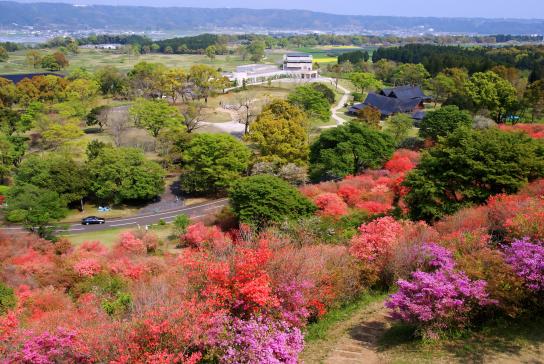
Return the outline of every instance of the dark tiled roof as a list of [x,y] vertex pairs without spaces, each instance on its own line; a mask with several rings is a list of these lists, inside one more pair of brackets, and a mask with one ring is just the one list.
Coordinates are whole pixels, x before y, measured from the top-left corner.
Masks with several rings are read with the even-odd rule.
[[419,98],[415,98],[413,99],[408,99],[406,100],[402,99],[398,99],[400,104],[401,110],[403,112],[412,112],[419,104],[423,102],[423,99]]
[[380,110],[382,116],[388,116],[395,113],[402,111],[402,106],[399,100],[395,98],[385,96],[373,93],[369,93],[366,99],[363,104],[367,105],[372,106]]
[[44,72],[42,73],[34,73],[18,74],[0,75],[1,78],[4,78],[11,81],[16,84],[23,80],[23,79],[28,78],[30,79],[36,76],[41,76],[52,75],[63,78],[64,77],[63,75],[50,72]]
[[400,99],[422,98],[423,99],[427,98],[427,97],[418,86],[407,85],[391,88],[387,88],[382,90],[379,94],[390,97],[394,97]]
[[412,119],[420,121],[425,117],[426,113],[427,112],[423,111],[420,110],[415,112],[412,115]]

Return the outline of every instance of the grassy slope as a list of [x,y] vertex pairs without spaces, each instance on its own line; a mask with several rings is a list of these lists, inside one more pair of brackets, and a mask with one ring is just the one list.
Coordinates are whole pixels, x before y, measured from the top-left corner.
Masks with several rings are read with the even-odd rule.
[[517,320],[498,320],[490,323],[478,330],[463,333],[453,338],[439,340],[435,342],[427,342],[415,341],[413,337],[413,330],[405,326],[393,326],[380,341],[382,353],[393,363],[435,363],[439,362],[458,363],[541,363],[544,356],[544,317],[541,316],[527,320],[523,319]]

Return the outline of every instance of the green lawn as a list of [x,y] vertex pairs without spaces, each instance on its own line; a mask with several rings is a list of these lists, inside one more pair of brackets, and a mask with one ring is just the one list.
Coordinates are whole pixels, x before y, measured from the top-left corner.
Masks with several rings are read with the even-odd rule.
[[[125,54],[120,54],[113,51],[86,49],[80,49],[79,54],[71,54],[67,56],[70,63],[67,72],[77,67],[82,67],[92,71],[105,66],[115,66],[122,70],[127,71],[131,69],[136,63],[143,61],[161,63],[168,67],[177,67],[188,68],[196,64],[205,64],[228,71],[234,70],[236,66],[251,63],[249,60],[244,61],[237,55],[221,55],[216,57],[213,61],[204,55],[151,54],[136,56],[129,56]],[[26,51],[9,52],[9,58],[7,62],[0,62],[0,74],[22,73],[29,72],[39,72],[44,70],[36,70],[29,66],[25,62],[25,57]],[[270,52],[265,60],[268,63],[280,63],[283,54]]]
[[[86,241],[99,241],[106,246],[110,248],[114,246],[118,242],[119,236],[122,232],[128,231],[132,231],[135,229],[129,229],[125,227],[123,228],[115,228],[104,230],[79,233],[73,233],[61,234],[70,240],[76,246],[81,244]],[[172,235],[172,226],[167,224],[168,225],[154,225],[150,227],[150,231],[156,234],[163,243],[167,245],[166,248],[169,249],[175,245],[167,239]]]
[[499,319],[485,325],[482,329],[457,334],[452,337],[429,342],[423,342],[414,338],[413,329],[406,326],[394,326],[380,339],[380,351],[386,355],[390,362],[397,363],[435,363],[439,362],[458,363],[491,363],[501,361],[507,363],[542,363],[544,348],[544,317],[534,318],[530,320],[520,319],[515,320],[507,319]]

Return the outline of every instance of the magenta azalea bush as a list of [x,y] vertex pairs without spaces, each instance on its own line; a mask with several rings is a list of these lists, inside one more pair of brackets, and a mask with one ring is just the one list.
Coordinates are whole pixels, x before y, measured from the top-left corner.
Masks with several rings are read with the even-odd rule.
[[0,361],[3,363],[45,364],[68,363],[91,363],[90,356],[79,351],[75,332],[59,328],[53,333],[45,332],[36,336],[32,336],[24,342],[22,349],[13,355],[8,359]]
[[386,307],[392,310],[392,318],[417,326],[420,333],[425,337],[432,338],[436,337],[439,331],[454,327],[461,328],[467,325],[478,308],[496,303],[496,301],[489,299],[486,290],[487,283],[483,280],[471,281],[464,272],[454,271],[455,265],[452,254],[449,250],[435,244],[422,245],[419,266],[430,271],[418,270],[412,273],[409,280],[400,280],[396,283],[400,289],[386,301]]
[[224,354],[221,358],[221,362],[234,364],[257,363],[278,364],[283,363],[290,364],[294,364],[298,363],[298,356],[303,348],[303,335],[299,329],[291,327],[286,323],[281,321],[274,321],[268,318],[258,317],[247,320],[243,320],[234,318],[226,337],[219,342],[219,347]]
[[505,258],[507,263],[511,265],[518,276],[523,279],[526,285],[531,291],[544,292],[544,247],[541,242],[537,243],[533,243],[527,238],[514,241],[510,246],[505,249]]

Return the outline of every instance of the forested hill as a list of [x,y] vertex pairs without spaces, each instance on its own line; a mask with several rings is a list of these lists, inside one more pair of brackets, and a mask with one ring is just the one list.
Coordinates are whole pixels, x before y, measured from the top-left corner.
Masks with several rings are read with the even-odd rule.
[[356,31],[399,31],[406,30],[419,31],[432,29],[439,32],[490,34],[544,34],[544,20],[502,19],[434,18],[335,15],[301,10],[261,10],[239,9],[165,8],[118,6],[78,6],[56,3],[19,3],[7,1],[0,1],[0,27],[31,26],[39,28],[83,29],[140,30],[190,30],[194,31],[216,29],[229,30],[247,30],[251,29],[276,30]]

